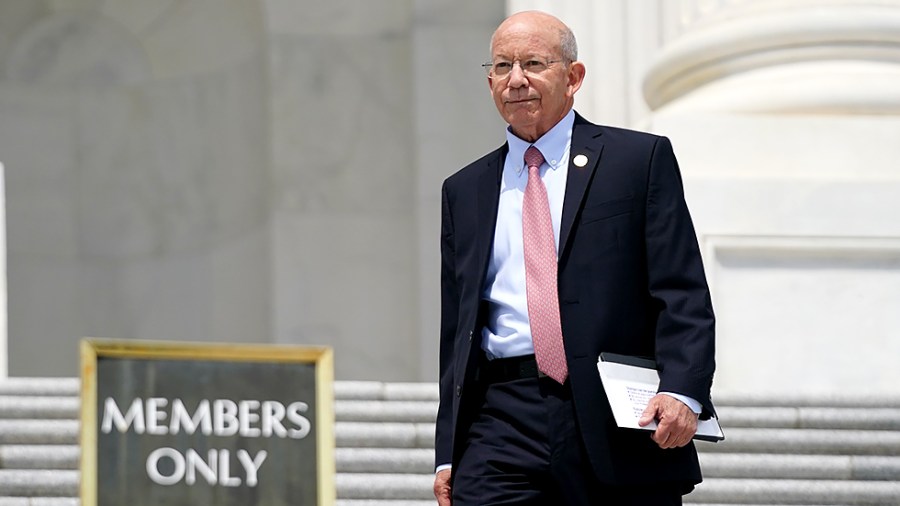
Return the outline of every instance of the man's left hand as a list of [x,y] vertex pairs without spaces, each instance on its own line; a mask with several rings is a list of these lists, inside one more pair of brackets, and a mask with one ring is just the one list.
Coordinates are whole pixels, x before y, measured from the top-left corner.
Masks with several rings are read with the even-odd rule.
[[657,394],[649,402],[639,421],[641,427],[648,425],[652,421],[657,420],[657,429],[651,437],[661,448],[666,449],[681,447],[687,445],[696,433],[698,417],[688,406],[676,398],[663,394]]

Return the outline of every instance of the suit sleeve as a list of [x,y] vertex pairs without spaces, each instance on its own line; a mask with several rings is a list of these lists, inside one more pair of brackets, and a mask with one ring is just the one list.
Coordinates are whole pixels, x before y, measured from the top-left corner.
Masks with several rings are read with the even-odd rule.
[[442,189],[441,261],[441,306],[439,376],[440,401],[436,423],[435,446],[435,466],[451,463],[453,434],[453,368],[454,342],[457,331],[459,308],[459,296],[456,279],[455,264],[454,229],[446,182]]
[[645,240],[649,292],[659,311],[656,329],[656,358],[660,375],[660,391],[672,392],[688,396],[703,404],[704,415],[714,413],[710,393],[715,365],[715,320],[696,235],[684,197],[682,180],[671,144],[667,138],[659,137],[653,149],[648,175]]

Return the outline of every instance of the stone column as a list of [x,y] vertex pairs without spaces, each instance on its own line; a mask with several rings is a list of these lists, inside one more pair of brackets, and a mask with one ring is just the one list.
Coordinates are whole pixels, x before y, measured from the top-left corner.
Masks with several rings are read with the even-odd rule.
[[508,0],[508,10],[542,9],[558,16],[575,30],[588,74],[575,107],[595,122],[648,129],[672,137],[703,249],[719,322],[717,389],[812,392],[883,392],[895,388],[900,376],[892,362],[900,350],[900,268],[900,172],[896,160],[900,158],[900,6],[897,0],[656,0],[587,2],[578,0]]
[[765,392],[875,394],[896,391],[900,373],[895,362],[900,353],[900,205],[900,21],[900,1],[733,1],[674,1],[664,15],[669,38],[646,75],[643,91],[652,110],[652,129],[672,137],[683,169],[688,197],[701,238],[719,323],[717,389]]

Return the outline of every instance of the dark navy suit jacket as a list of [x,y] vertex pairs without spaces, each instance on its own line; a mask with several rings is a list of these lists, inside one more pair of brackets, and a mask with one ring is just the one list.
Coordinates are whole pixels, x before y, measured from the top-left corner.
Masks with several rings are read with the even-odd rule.
[[[660,377],[660,390],[686,395],[701,402],[706,412],[714,411],[709,399],[714,367],[714,317],[695,233],[684,198],[680,173],[669,139],[640,132],[594,125],[576,114],[560,230],[558,284],[562,328],[576,414],[585,449],[601,482],[616,484],[676,482],[692,485],[701,479],[694,445],[662,451],[650,438],[650,432],[616,428],[595,364],[601,352],[651,357],[657,361]],[[500,179],[507,150],[505,145],[447,178],[442,189],[440,376],[440,402],[436,431],[436,464],[456,463],[473,410],[475,372],[480,350],[484,282],[493,241],[498,205]],[[587,156],[587,164],[580,168],[572,162],[577,155]]]

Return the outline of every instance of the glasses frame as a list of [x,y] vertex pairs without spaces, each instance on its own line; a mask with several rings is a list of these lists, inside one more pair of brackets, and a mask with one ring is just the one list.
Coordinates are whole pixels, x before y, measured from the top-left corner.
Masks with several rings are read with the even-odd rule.
[[563,62],[565,66],[570,62],[565,58],[553,60],[534,57],[524,58],[525,61],[531,61],[535,60],[539,61],[543,61],[547,68],[539,72],[527,71],[522,65],[522,59],[518,59],[510,61],[511,66],[509,72],[504,75],[499,76],[494,74],[493,70],[495,63],[492,61],[486,62],[481,65],[485,70],[489,77],[499,80],[503,80],[509,78],[512,72],[513,67],[518,63],[518,64],[524,75],[538,75],[543,72],[550,69],[552,64]]

